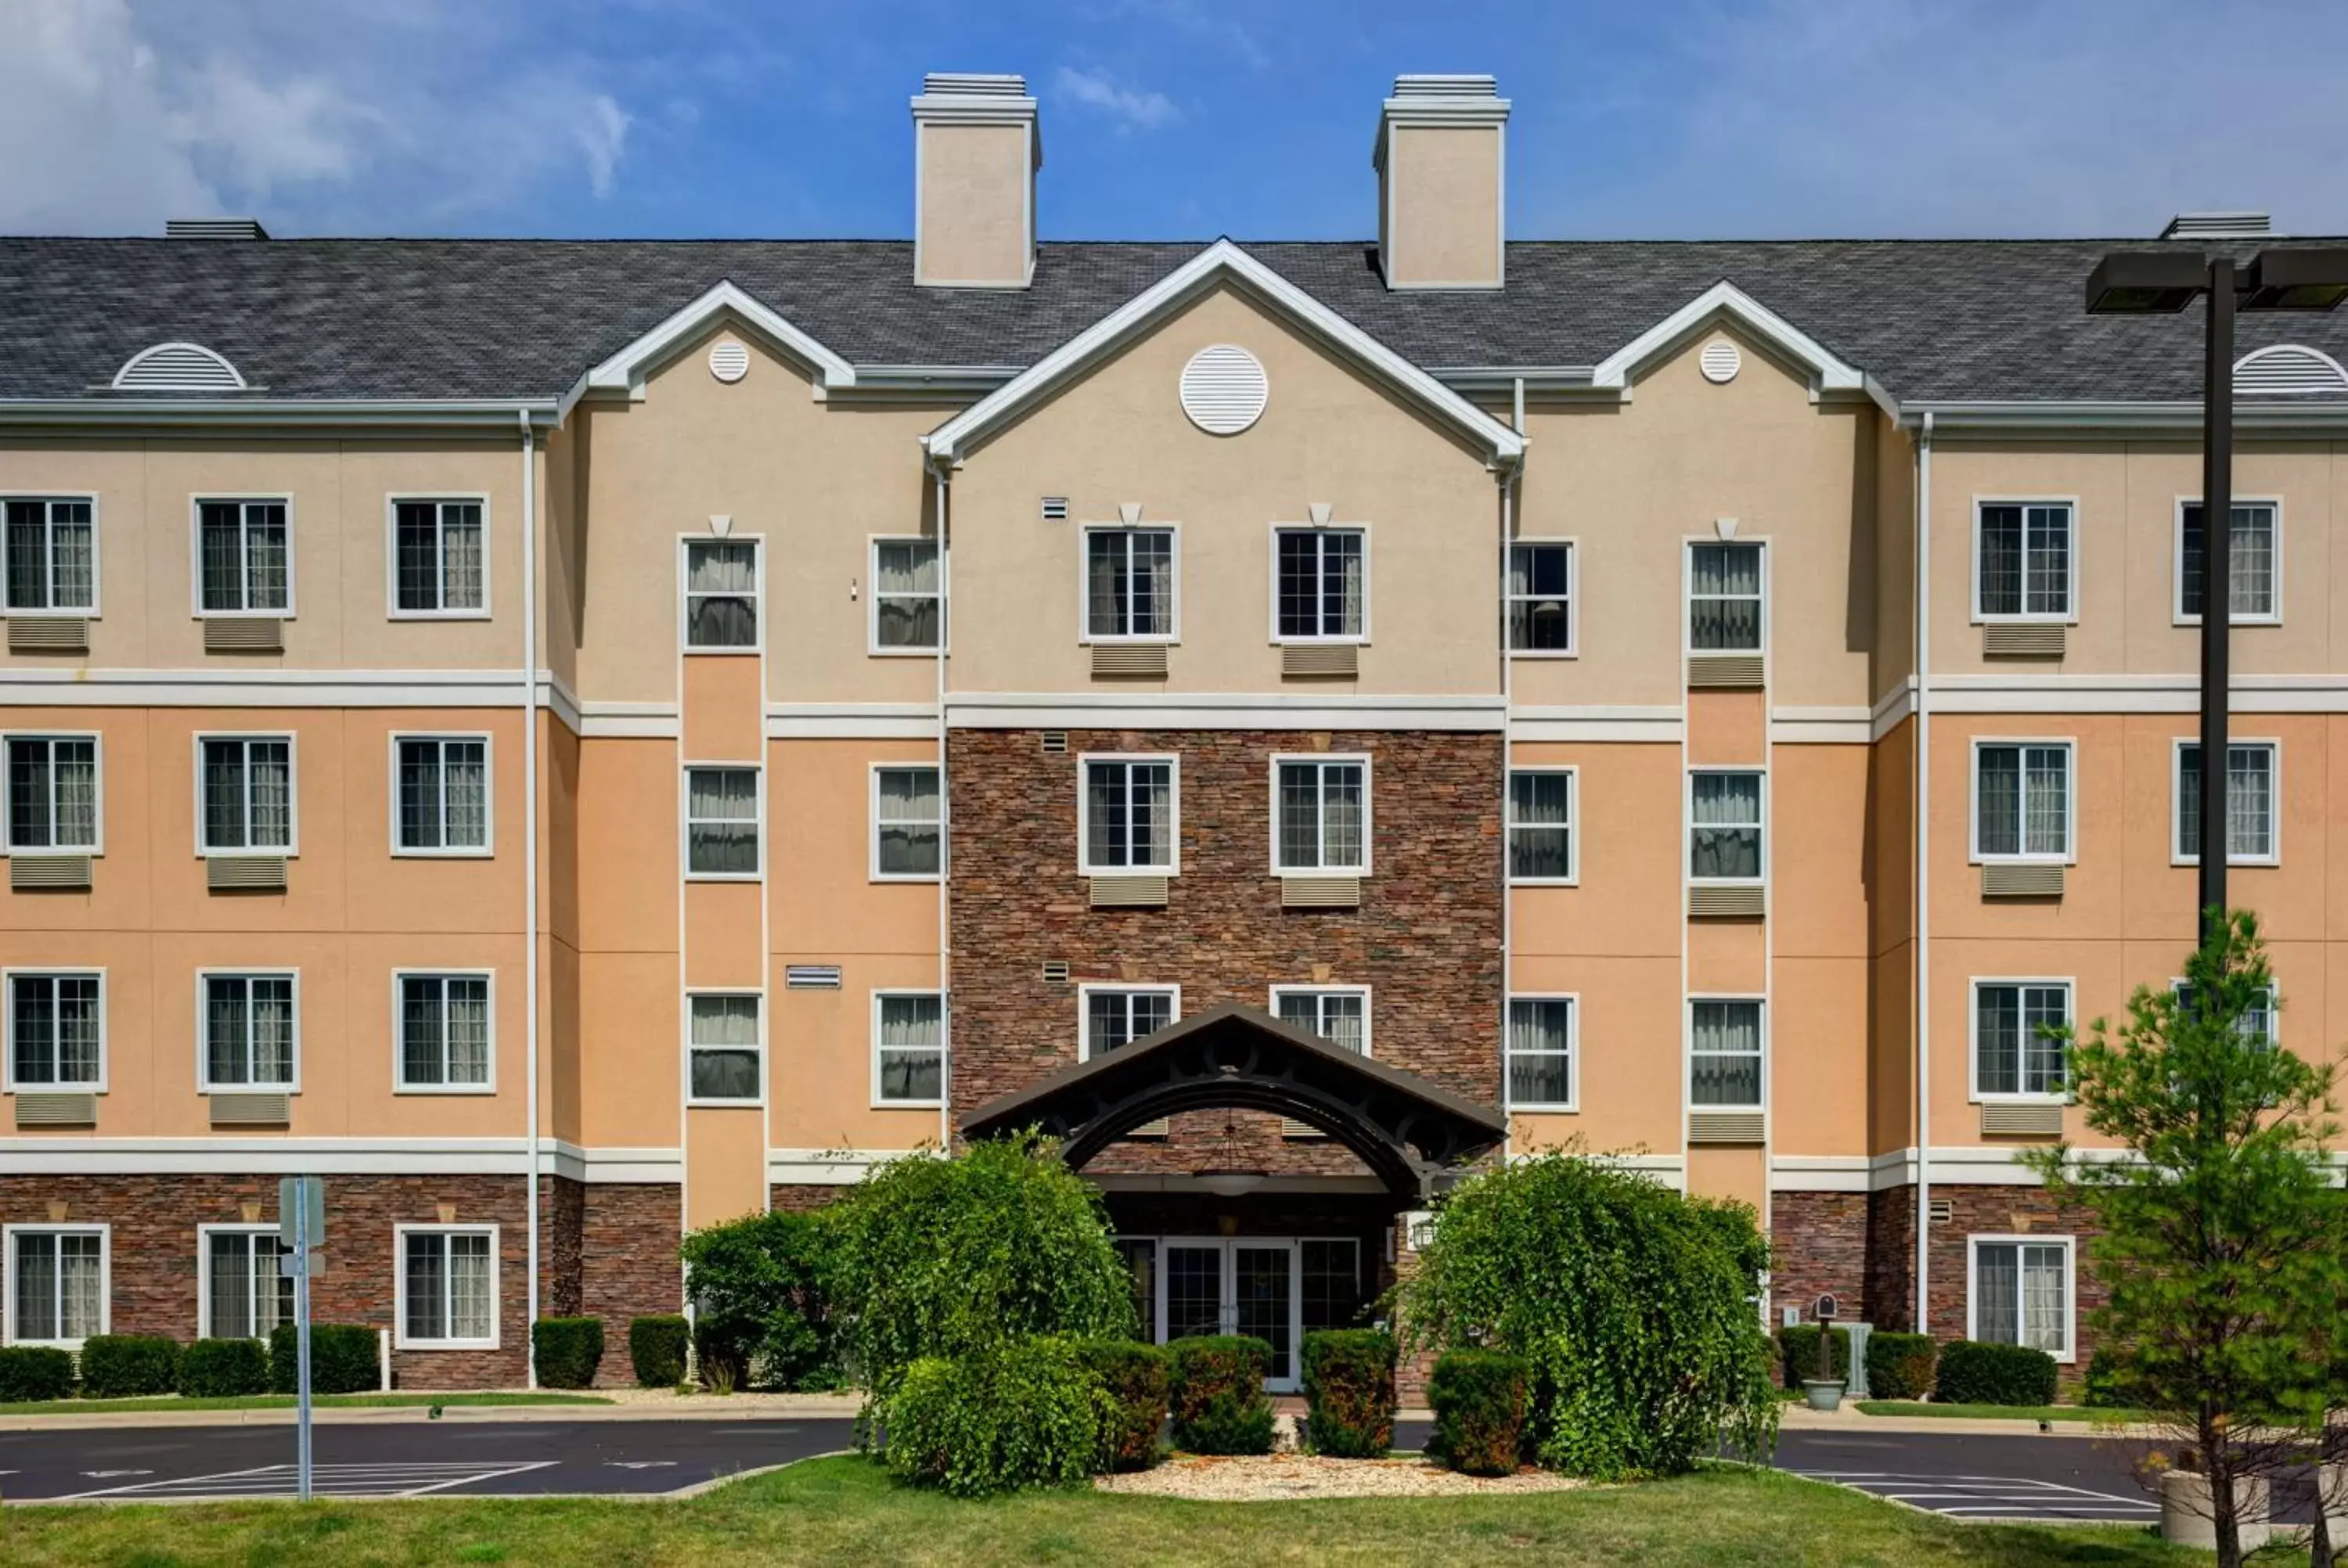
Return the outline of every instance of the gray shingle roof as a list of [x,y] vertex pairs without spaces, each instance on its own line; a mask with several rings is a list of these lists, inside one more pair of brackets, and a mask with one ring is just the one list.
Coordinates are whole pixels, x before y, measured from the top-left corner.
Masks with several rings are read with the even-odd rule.
[[[544,399],[722,280],[729,280],[859,364],[1025,365],[1196,254],[1199,242],[1059,242],[1042,245],[1033,287],[1020,292],[917,288],[908,241],[192,241],[0,238],[0,399],[90,397],[134,352],[162,340],[193,340],[224,354],[267,398]],[[1734,283],[1906,401],[2024,400],[2194,401],[2200,392],[2200,317],[2089,317],[2082,308],[2084,281],[2101,253],[2143,241],[2139,241],[1513,242],[1504,292],[1388,292],[1362,242],[1247,242],[1250,252],[1398,352],[1425,366],[1590,366],[1722,279]],[[2241,347],[2302,342],[2348,360],[2348,310],[2325,315],[2244,315]]]

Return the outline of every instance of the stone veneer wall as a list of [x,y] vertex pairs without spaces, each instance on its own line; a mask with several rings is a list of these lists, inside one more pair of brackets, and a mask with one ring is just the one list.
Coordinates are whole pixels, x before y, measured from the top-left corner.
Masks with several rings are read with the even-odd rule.
[[1916,1307],[1914,1282],[1916,1191],[1912,1184],[1872,1192],[1867,1195],[1869,1241],[1864,1290],[1870,1322],[1879,1327],[1906,1332],[1914,1329]]
[[551,1176],[542,1179],[540,1187],[541,1235],[541,1307],[547,1317],[582,1316],[582,1224],[585,1184],[571,1178]]
[[1771,1327],[1777,1326],[1784,1307],[1800,1307],[1806,1323],[1819,1295],[1835,1294],[1843,1320],[1869,1322],[1882,1327],[1904,1328],[1906,1324],[1885,1324],[1877,1319],[1868,1290],[1869,1219],[1868,1194],[1778,1191],[1770,1195],[1770,1239],[1772,1246]]
[[683,1287],[678,1249],[682,1237],[681,1188],[673,1184],[581,1184],[577,1250],[580,1259],[579,1311],[604,1322],[605,1351],[595,1379],[596,1387],[629,1387],[635,1381],[628,1347],[629,1322],[637,1316],[675,1313],[683,1310]]

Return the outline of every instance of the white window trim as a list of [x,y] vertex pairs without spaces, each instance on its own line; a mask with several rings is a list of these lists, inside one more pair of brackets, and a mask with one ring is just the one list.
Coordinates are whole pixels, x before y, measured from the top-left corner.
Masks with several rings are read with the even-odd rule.
[[[386,618],[392,620],[492,620],[494,598],[492,567],[494,537],[490,497],[487,492],[425,491],[386,493],[385,503],[385,589]],[[478,609],[404,610],[398,606],[397,508],[402,504],[422,503],[475,505],[480,508],[481,556],[481,606]],[[438,591],[445,596],[445,578]],[[436,530],[440,521],[436,511]]]
[[5,525],[5,503],[11,501],[77,502],[88,505],[91,514],[91,602],[88,608],[6,609],[5,551],[0,551],[0,615],[9,619],[102,619],[104,529],[100,497],[94,492],[40,490],[0,490],[0,527]]
[[[2266,988],[2268,1032],[2264,1041],[2268,1046],[2278,1048],[2281,1045],[2281,1008],[2279,984],[2271,976]],[[2171,998],[2178,998],[2188,982],[2186,977],[2177,974],[2168,980]]]
[[[761,763],[701,760],[685,762],[679,775],[678,864],[683,880],[689,882],[728,883],[753,883],[764,880],[767,863],[768,834],[766,769]],[[696,872],[691,868],[690,829],[693,825],[690,774],[702,770],[745,771],[756,774],[755,797],[757,862],[756,869],[747,873]]]
[[1297,982],[1270,986],[1268,992],[1268,1009],[1277,1019],[1280,1002],[1286,997],[1296,995],[1343,995],[1358,997],[1362,1003],[1363,1025],[1363,1048],[1361,1053],[1366,1059],[1374,1056],[1374,1009],[1373,988],[1368,985]]
[[946,993],[935,988],[893,987],[874,989],[870,992],[868,1055],[870,1075],[870,1107],[877,1110],[935,1110],[944,1102],[941,1098],[911,1099],[885,1099],[881,1092],[880,1055],[881,1005],[885,999],[898,997],[933,999],[939,1001],[939,1048],[942,1084],[946,1083],[947,1054],[950,1049],[949,1003]]
[[[1079,524],[1077,562],[1077,622],[1079,645],[1107,644],[1148,644],[1172,646],[1180,644],[1183,600],[1182,541],[1179,523],[1144,520],[1128,525],[1121,522],[1096,521]],[[1091,631],[1089,566],[1090,540],[1095,534],[1107,533],[1124,535],[1142,531],[1163,532],[1171,536],[1169,568],[1173,600],[1169,616],[1170,631],[1164,634],[1097,633]]]
[[[198,1338],[214,1337],[211,1316],[211,1284],[214,1270],[209,1243],[215,1235],[242,1235],[277,1240],[282,1233],[276,1224],[219,1223],[202,1222],[197,1225],[197,1253],[199,1281],[198,1311]],[[259,1343],[267,1344],[266,1337],[260,1337]]]
[[[2283,819],[2281,743],[2280,737],[2229,735],[2228,748],[2265,746],[2271,753],[2269,853],[2261,856],[2226,854],[2227,866],[2270,866],[2281,864]],[[2188,746],[2199,747],[2199,736],[2172,737],[2168,784],[2169,807],[2169,864],[2173,866],[2198,866],[2200,856],[2181,853],[2182,827],[2181,753]]]
[[[1168,753],[1086,753],[1078,754],[1076,774],[1078,870],[1081,876],[1177,876],[1180,875],[1181,776],[1179,754]],[[1169,767],[1169,849],[1171,858],[1168,863],[1123,866],[1097,866],[1090,861],[1088,771],[1093,764],[1163,764]]]
[[1568,862],[1566,875],[1560,877],[1519,876],[1509,868],[1507,880],[1512,886],[1579,886],[1581,798],[1579,784],[1579,764],[1510,765],[1506,771],[1510,784],[1505,799],[1502,843],[1505,868],[1513,866],[1513,832],[1519,825],[1537,829],[1551,827],[1556,825],[1519,825],[1513,820],[1514,804],[1513,779],[1518,774],[1561,774],[1568,779],[1568,817],[1565,825],[1568,836]]
[[[1766,1115],[1773,1102],[1773,1032],[1769,998],[1763,993],[1690,991],[1682,1009],[1683,1025],[1683,1105],[1691,1111],[1760,1111]],[[1693,1098],[1694,1018],[1694,1005],[1700,1002],[1728,1002],[1751,1004],[1756,1008],[1759,1028],[1759,1103],[1752,1105],[1708,1105],[1698,1107]]]
[[[1507,993],[1501,1045],[1501,1096],[1505,1112],[1578,1114],[1581,1057],[1580,1040],[1582,1011],[1578,991],[1513,991]],[[1568,1099],[1564,1102],[1518,1102],[1510,1097],[1510,1033],[1515,1002],[1561,1001],[1568,1003]]]
[[[2274,518],[2272,609],[2267,615],[2241,615],[2229,612],[2229,627],[2282,625],[2286,581],[2284,504],[2281,496],[2237,496],[2232,498],[2233,507],[2261,506],[2272,508]],[[2183,549],[2185,508],[2202,505],[2199,495],[2180,495],[2176,500],[2172,528],[2172,624],[2180,627],[2199,627],[2203,617],[2186,613],[2183,605],[2185,577]]]
[[[725,1109],[762,1109],[768,1103],[768,1008],[765,993],[754,988],[695,987],[685,989],[680,1018],[684,1100],[686,1106]],[[740,1047],[697,1047],[692,1038],[692,1004],[696,998],[747,997],[757,1001],[757,1036],[755,1049],[758,1063],[759,1093],[750,1098],[715,1098],[696,1096],[693,1091],[692,1058],[696,1049],[736,1050]]]
[[[264,491],[197,492],[190,495],[189,524],[191,611],[193,619],[270,619],[288,620],[297,619],[299,559],[297,515],[293,494]],[[280,504],[284,507],[286,523],[286,603],[283,609],[207,610],[202,603],[201,507],[206,503]]]
[[[247,731],[200,730],[191,737],[195,849],[197,858],[226,857],[232,858],[283,856],[290,860],[300,856],[301,791],[300,739],[294,730],[255,730]],[[211,741],[285,742],[288,753],[287,844],[283,847],[252,845],[213,848],[206,844],[205,783],[203,748]]]
[[[2025,737],[1982,735],[1972,737],[1969,750],[1967,847],[1969,864],[2076,864],[2078,811],[2078,749],[2075,738],[2045,736]],[[2060,853],[1984,854],[1980,847],[1980,824],[1979,755],[1983,747],[2061,746],[2066,756],[2065,794],[2065,845]]]
[[[496,750],[494,736],[489,732],[393,731],[388,737],[387,823],[391,855],[397,858],[444,859],[488,858],[494,857],[496,832],[495,788]],[[480,743],[484,750],[483,794],[484,843],[479,846],[421,848],[403,846],[400,841],[399,755],[402,743],[417,741]]]
[[[949,651],[950,628],[947,610],[944,550],[938,548],[939,588],[934,595],[893,594],[891,598],[934,598],[938,604],[939,644],[912,646],[883,646],[879,640],[879,613],[882,594],[879,586],[878,547],[884,543],[938,543],[935,534],[919,533],[870,534],[867,537],[866,579],[868,655],[879,658],[911,658],[933,660]],[[764,630],[762,592],[761,635]]]
[[1091,998],[1098,993],[1165,995],[1171,1000],[1168,1028],[1182,1020],[1183,1015],[1180,985],[1138,982],[1102,981],[1081,983],[1077,986],[1076,1025],[1080,1062],[1094,1059],[1089,1031]]
[[[942,783],[940,791],[940,815],[938,819],[940,871],[933,873],[884,873],[880,865],[880,836],[882,821],[879,779],[881,773],[894,771],[926,771],[936,774],[941,770],[934,755],[927,759],[885,760],[870,764],[868,784],[868,881],[884,884],[936,884],[942,879],[951,853]],[[762,856],[764,844],[762,821]]]
[[1977,1273],[1978,1249],[1982,1245],[2059,1245],[2065,1252],[2065,1350],[2053,1356],[2057,1364],[2074,1364],[2076,1359],[2077,1279],[2075,1238],[2069,1235],[1970,1233],[1966,1240],[1966,1338],[1979,1339]]
[[[300,969],[289,967],[242,966],[198,967],[193,996],[196,1088],[199,1093],[300,1093],[303,1055],[302,989]],[[215,1083],[210,1077],[209,1014],[207,987],[211,979],[252,979],[290,980],[293,1030],[289,1080],[283,1083]]]
[[[86,854],[98,858],[104,856],[106,809],[106,764],[104,734],[98,731],[23,729],[0,731],[0,857],[21,854],[34,856]],[[94,811],[95,841],[88,845],[16,845],[13,841],[13,770],[6,766],[8,746],[16,740],[87,741],[92,742],[95,768]]]
[[[393,1265],[395,1283],[394,1348],[426,1350],[493,1350],[500,1348],[502,1270],[501,1227],[497,1224],[395,1224]],[[416,1339],[407,1335],[406,1308],[407,1286],[406,1243],[410,1235],[486,1235],[489,1241],[490,1282],[489,1299],[489,1335],[485,1338]]]
[[100,1237],[99,1313],[98,1336],[110,1334],[111,1283],[111,1222],[28,1222],[0,1225],[0,1248],[5,1251],[0,1261],[0,1343],[62,1348],[77,1352],[86,1341],[79,1339],[31,1339],[19,1337],[16,1331],[16,1239],[20,1234],[96,1234]]
[[[1375,601],[1372,526],[1367,522],[1334,521],[1319,525],[1307,520],[1272,521],[1267,533],[1268,593],[1268,638],[1272,645],[1306,644],[1369,646],[1373,639],[1372,609]],[[1319,634],[1308,636],[1284,636],[1280,630],[1279,538],[1288,532],[1325,534],[1345,532],[1358,533],[1362,539],[1362,630],[1357,634]]]
[[1580,654],[1579,632],[1581,544],[1579,536],[1522,536],[1509,540],[1511,562],[1515,547],[1563,547],[1567,552],[1568,579],[1566,594],[1567,640],[1563,649],[1519,649],[1509,645],[1511,611],[1519,600],[1536,600],[1543,596],[1532,594],[1519,595],[1507,591],[1504,582],[1502,638],[1504,650],[1512,660],[1577,660]]
[[[1775,669],[1770,654],[1774,629],[1771,604],[1773,594],[1772,553],[1769,537],[1741,534],[1726,537],[1716,534],[1683,536],[1680,611],[1683,660],[1703,657],[1760,655],[1766,670]],[[1758,549],[1760,565],[1758,648],[1750,650],[1725,649],[1696,649],[1693,639],[1694,605],[1693,559],[1695,548],[1714,545],[1751,547]]]
[[[110,1071],[110,990],[108,969],[98,966],[45,966],[36,964],[0,967],[0,1087],[11,1092],[108,1093]],[[98,985],[98,1071],[96,1081],[18,1084],[15,1078],[15,1062],[13,983],[17,977],[96,978]]]
[[[2081,499],[2075,495],[1976,495],[1972,497],[1969,569],[1971,625],[2024,623],[2075,625],[2079,621],[2082,541]],[[2010,614],[1992,614],[1982,610],[1982,517],[1984,507],[1995,506],[2040,507],[2067,507],[2069,515],[2067,560],[2066,612],[2056,614],[2024,610]],[[2026,603],[2026,520],[2025,517],[2024,573]]]
[[1967,987],[1967,1098],[1969,1103],[2069,1104],[2073,1099],[2067,1089],[2054,1093],[2023,1091],[1985,1091],[1981,1089],[1980,989],[1989,986],[2059,987],[2065,993],[2065,1022],[2075,1025],[2078,1014],[2075,977],[1989,975],[1970,977]]
[[[1267,779],[1271,818],[1268,845],[1270,874],[1276,877],[1370,876],[1373,867],[1375,835],[1375,769],[1371,753],[1275,753],[1270,757]],[[1285,764],[1357,764],[1363,768],[1363,809],[1362,857],[1359,866],[1283,867],[1280,866],[1280,799],[1279,769]]]
[[[393,1092],[396,1095],[493,1096],[497,1091],[499,1071],[498,987],[494,968],[416,966],[392,969],[389,990],[391,1064]],[[487,1080],[480,1084],[411,1083],[405,1080],[404,1015],[401,994],[404,982],[410,979],[479,979],[486,981],[485,1006]]]
[[[763,655],[767,622],[767,608],[765,535],[735,532],[722,537],[713,533],[678,534],[675,558],[676,581],[676,640],[679,651],[684,657],[714,657]],[[698,646],[689,643],[689,547],[697,544],[747,544],[751,547],[754,570],[751,591],[757,634],[750,644],[733,646]]]
[[[1770,771],[1766,766],[1722,765],[1705,764],[1684,769],[1683,810],[1684,825],[1682,843],[1684,882],[1691,886],[1766,886],[1770,883],[1773,846]],[[1693,806],[1694,783],[1699,775],[1753,775],[1760,780],[1758,807],[1759,875],[1750,877],[1700,876],[1693,871],[1694,834],[1699,825],[1694,822]]]

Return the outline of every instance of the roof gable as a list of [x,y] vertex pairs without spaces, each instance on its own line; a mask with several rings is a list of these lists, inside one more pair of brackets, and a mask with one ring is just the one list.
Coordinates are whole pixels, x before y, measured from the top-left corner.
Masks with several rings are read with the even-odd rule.
[[809,366],[815,372],[814,394],[820,401],[829,392],[855,385],[854,365],[728,280],[722,281],[587,372],[563,401],[566,407],[585,392],[618,391],[640,399],[647,374],[679,353],[715,323],[733,321],[773,348]]
[[1591,386],[1627,393],[1639,373],[1654,361],[1684,347],[1694,337],[1722,320],[1731,321],[1809,375],[1813,391],[1866,391],[1866,375],[1728,281],[1719,282],[1601,360],[1592,370]]

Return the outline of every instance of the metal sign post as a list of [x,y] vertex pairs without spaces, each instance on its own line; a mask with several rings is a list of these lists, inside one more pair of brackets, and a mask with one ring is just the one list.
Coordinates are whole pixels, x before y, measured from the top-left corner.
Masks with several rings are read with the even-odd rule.
[[289,1250],[281,1259],[281,1271],[294,1278],[297,1373],[297,1467],[299,1500],[306,1501],[313,1498],[311,1308],[311,1278],[323,1260],[314,1253],[324,1239],[324,1185],[322,1177],[283,1177],[280,1186],[280,1239]]

